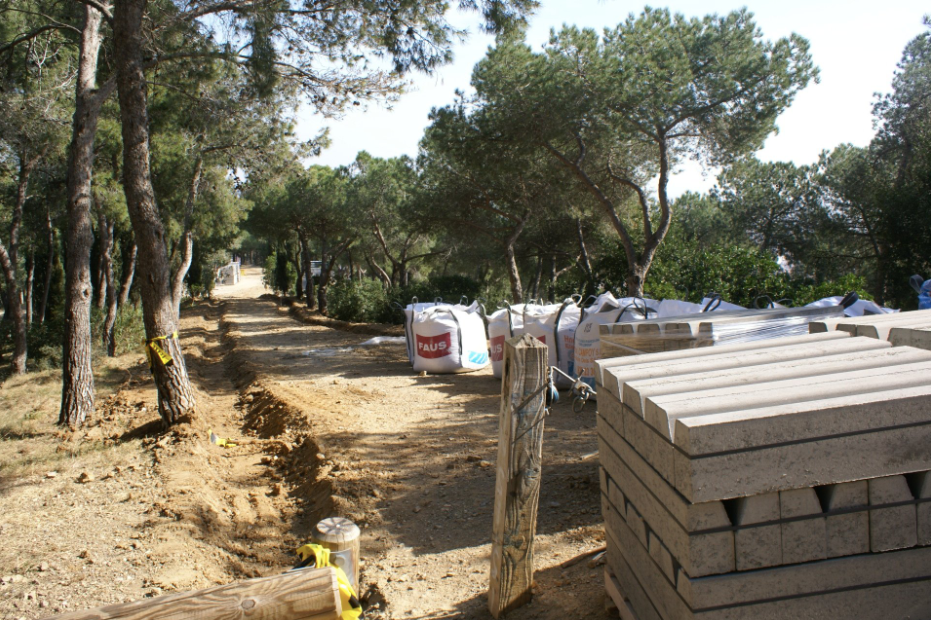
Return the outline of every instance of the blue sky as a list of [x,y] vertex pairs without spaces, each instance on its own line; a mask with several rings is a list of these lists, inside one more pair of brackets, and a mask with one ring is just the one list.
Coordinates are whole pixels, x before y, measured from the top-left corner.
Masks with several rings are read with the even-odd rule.
[[[809,39],[814,62],[821,68],[821,84],[812,84],[798,95],[792,106],[778,119],[779,134],[770,137],[758,155],[759,159],[813,163],[820,152],[846,142],[866,146],[873,134],[871,107],[876,92],[888,92],[895,67],[907,42],[925,30],[921,16],[931,12],[931,5],[915,0],[889,0],[882,2],[859,0],[796,0],[731,2],[724,0],[682,0],[655,4],[689,16],[723,13],[745,6],[754,13],[765,38],[773,40],[795,32]],[[461,26],[473,25],[473,33],[465,44],[455,46],[455,61],[430,76],[415,75],[410,90],[391,110],[377,104],[351,110],[340,120],[324,119],[305,109],[299,116],[299,136],[309,138],[328,125],[333,145],[313,162],[335,166],[350,163],[358,151],[365,150],[381,158],[415,153],[431,108],[452,102],[456,88],[468,90],[472,68],[493,42],[491,37],[474,32],[474,17],[457,16],[454,21]],[[624,0],[541,0],[542,6],[531,19],[527,42],[538,48],[548,39],[550,30],[566,23],[599,29],[619,23],[631,12],[639,13],[645,5]],[[714,171],[704,175],[698,165],[688,164],[670,182],[670,193],[675,196],[687,190],[704,191],[714,184]]]

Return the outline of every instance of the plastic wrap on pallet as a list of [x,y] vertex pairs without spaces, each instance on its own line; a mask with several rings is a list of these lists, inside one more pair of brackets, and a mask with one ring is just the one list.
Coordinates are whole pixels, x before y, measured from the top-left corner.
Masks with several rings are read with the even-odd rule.
[[799,309],[796,315],[790,310],[784,310],[775,316],[761,312],[747,311],[745,320],[740,312],[725,312],[717,319],[711,316],[699,323],[696,329],[683,329],[682,324],[687,320],[693,323],[696,318],[693,314],[680,317],[680,321],[665,319],[650,322],[651,331],[642,330],[635,333],[602,333],[603,338],[610,338],[610,355],[615,357],[712,346],[723,344],[735,344],[804,335],[809,332],[809,322],[844,316],[844,308],[838,305]]

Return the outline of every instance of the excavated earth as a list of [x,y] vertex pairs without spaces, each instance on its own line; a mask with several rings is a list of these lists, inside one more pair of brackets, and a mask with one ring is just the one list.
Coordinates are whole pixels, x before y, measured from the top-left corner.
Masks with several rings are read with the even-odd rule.
[[[397,327],[349,325],[315,317],[265,294],[258,269],[245,269],[241,284],[221,288],[213,301],[187,309],[182,317],[182,344],[198,397],[197,421],[166,433],[160,429],[153,386],[141,357],[124,366],[125,378],[102,402],[93,421],[79,433],[46,432],[0,440],[0,461],[16,449],[39,450],[33,443],[52,442],[64,447],[55,477],[34,467],[13,478],[0,479],[0,618],[40,618],[59,612],[208,586],[287,570],[318,519],[334,515],[349,517],[362,528],[361,595],[369,618],[490,618],[487,605],[500,383],[489,370],[461,375],[416,376],[407,363],[404,344],[363,345],[374,335],[399,335]],[[594,405],[577,415],[566,401],[554,407],[545,423],[542,484],[535,550],[534,599],[507,617],[554,619],[605,617],[603,570],[584,555],[604,545],[598,486]],[[238,445],[223,448],[208,442],[210,430]]]

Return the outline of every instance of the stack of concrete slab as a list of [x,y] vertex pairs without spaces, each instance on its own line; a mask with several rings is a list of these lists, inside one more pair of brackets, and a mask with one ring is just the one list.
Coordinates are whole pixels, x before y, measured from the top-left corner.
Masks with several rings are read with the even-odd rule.
[[818,334],[701,349],[643,355],[599,362],[602,383],[597,404],[602,498],[608,545],[607,588],[625,616],[642,620],[848,618],[852,619],[931,618],[931,352],[835,331]]
[[895,346],[913,346],[931,351],[931,309],[851,318],[835,318],[810,322],[809,329],[811,333],[821,333],[834,330],[844,331],[852,335],[887,340]]
[[809,333],[809,322],[843,318],[843,311],[841,305],[816,308],[786,308],[759,310],[738,310],[703,313],[633,322],[600,325],[601,349],[602,357],[606,358],[722,345],[799,335]]

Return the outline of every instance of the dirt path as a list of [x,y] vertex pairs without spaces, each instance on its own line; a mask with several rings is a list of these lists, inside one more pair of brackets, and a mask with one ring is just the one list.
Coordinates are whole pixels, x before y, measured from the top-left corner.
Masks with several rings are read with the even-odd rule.
[[[245,399],[266,403],[250,410],[275,421],[268,408],[288,409],[285,417],[309,445],[290,453],[278,470],[291,490],[289,496],[305,510],[291,530],[298,536],[309,530],[314,520],[331,513],[349,516],[363,528],[364,598],[373,605],[372,618],[484,618],[488,577],[500,383],[487,371],[462,375],[416,377],[407,363],[403,344],[361,346],[370,336],[298,323],[273,301],[256,299],[262,291],[258,270],[245,269],[242,283],[220,290],[228,347]],[[566,402],[556,407],[546,423],[543,478],[536,548],[536,586],[533,602],[508,617],[560,619],[603,616],[602,572],[582,562],[562,571],[558,565],[603,543],[596,461],[580,458],[597,450],[592,407],[577,416]],[[274,437],[288,428],[276,422],[260,436]]]
[[[265,294],[257,269],[246,269],[240,285],[219,289],[216,301],[184,309],[179,333],[199,406],[195,423],[163,431],[156,409],[155,390],[140,350],[97,360],[98,409],[83,430],[71,434],[55,426],[60,393],[59,370],[33,374],[0,383],[0,620],[23,620],[282,572],[293,564],[293,550],[307,540],[315,523],[326,516],[344,515],[363,527],[362,595],[369,619],[490,618],[486,609],[500,384],[488,371],[463,375],[417,377],[410,371],[403,344],[363,346],[377,326],[348,326],[352,332],[301,322]],[[580,562],[562,571],[560,564],[604,543],[595,459],[580,458],[596,451],[593,408],[577,416],[565,402],[546,420],[534,600],[507,618],[558,620],[604,616],[602,571]],[[207,441],[211,430],[240,444],[227,450]]]

